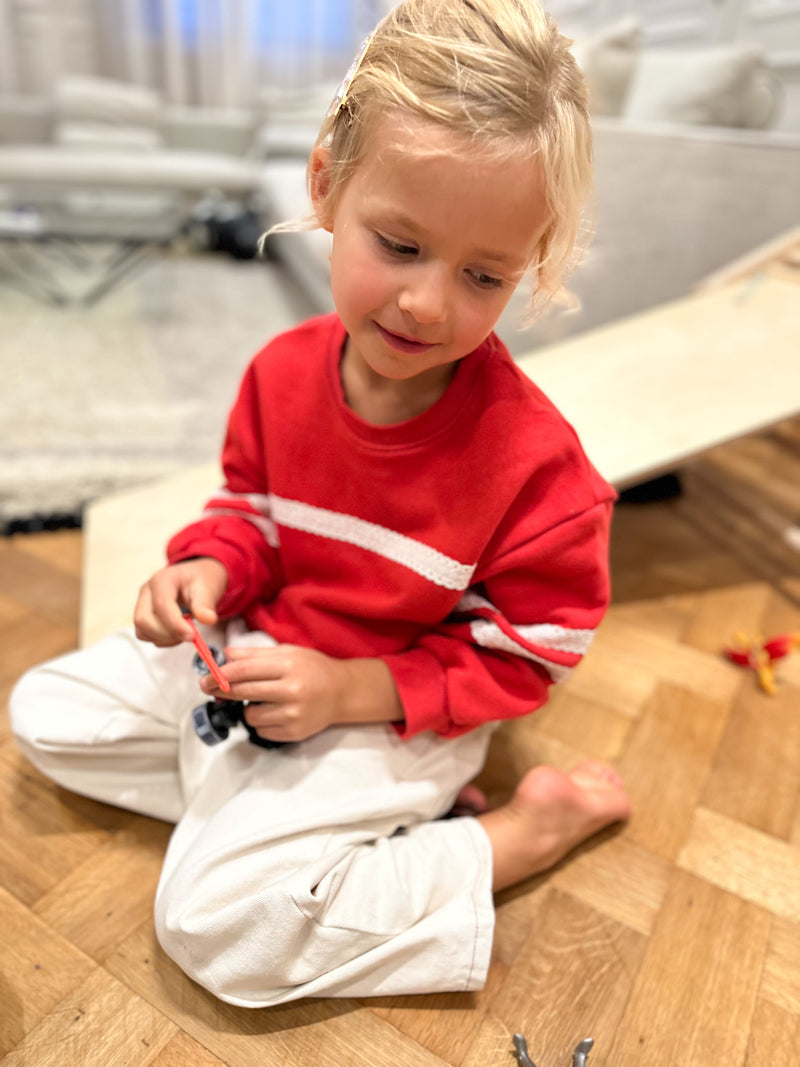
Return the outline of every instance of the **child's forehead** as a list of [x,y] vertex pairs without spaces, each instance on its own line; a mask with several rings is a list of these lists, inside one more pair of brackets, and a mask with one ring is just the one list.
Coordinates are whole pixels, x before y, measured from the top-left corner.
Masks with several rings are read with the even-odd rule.
[[527,156],[534,167],[534,149],[522,137],[510,138],[487,132],[483,135],[468,134],[429,119],[401,110],[393,110],[377,118],[370,129],[365,131],[364,160],[390,158],[430,160],[442,157],[466,163],[500,161],[512,157],[519,159]]

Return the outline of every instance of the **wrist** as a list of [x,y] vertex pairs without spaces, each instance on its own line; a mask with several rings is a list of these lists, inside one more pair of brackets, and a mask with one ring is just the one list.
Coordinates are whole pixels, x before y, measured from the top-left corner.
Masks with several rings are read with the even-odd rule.
[[405,717],[403,707],[391,671],[383,660],[375,658],[356,658],[336,661],[341,668],[339,689],[340,695],[339,706],[342,711],[338,721],[345,723],[404,722]]

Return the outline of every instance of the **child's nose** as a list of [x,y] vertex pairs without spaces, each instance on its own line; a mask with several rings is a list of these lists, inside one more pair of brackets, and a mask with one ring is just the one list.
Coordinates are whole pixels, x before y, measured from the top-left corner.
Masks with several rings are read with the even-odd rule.
[[408,279],[399,297],[398,303],[402,310],[411,315],[417,323],[428,325],[443,322],[447,316],[449,300],[449,286],[446,272],[441,266],[431,264],[428,268],[415,271],[413,278]]

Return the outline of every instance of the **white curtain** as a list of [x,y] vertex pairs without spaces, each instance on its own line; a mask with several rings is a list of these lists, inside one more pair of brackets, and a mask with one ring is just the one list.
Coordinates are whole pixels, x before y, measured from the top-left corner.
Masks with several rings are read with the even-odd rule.
[[0,94],[47,94],[61,75],[93,73],[158,88],[168,103],[214,107],[240,107],[253,103],[262,85],[295,89],[326,81],[336,82],[343,74],[361,41],[387,7],[386,0],[0,0]]

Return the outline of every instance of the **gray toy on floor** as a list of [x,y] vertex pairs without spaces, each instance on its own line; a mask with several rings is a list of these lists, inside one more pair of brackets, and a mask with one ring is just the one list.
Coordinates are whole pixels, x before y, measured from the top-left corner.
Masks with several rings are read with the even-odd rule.
[[[520,1067],[537,1067],[529,1057],[526,1039],[520,1034],[515,1034],[513,1040]],[[594,1040],[590,1037],[580,1042],[573,1054],[573,1058],[572,1067],[585,1067],[587,1061],[587,1057],[594,1044]]]

